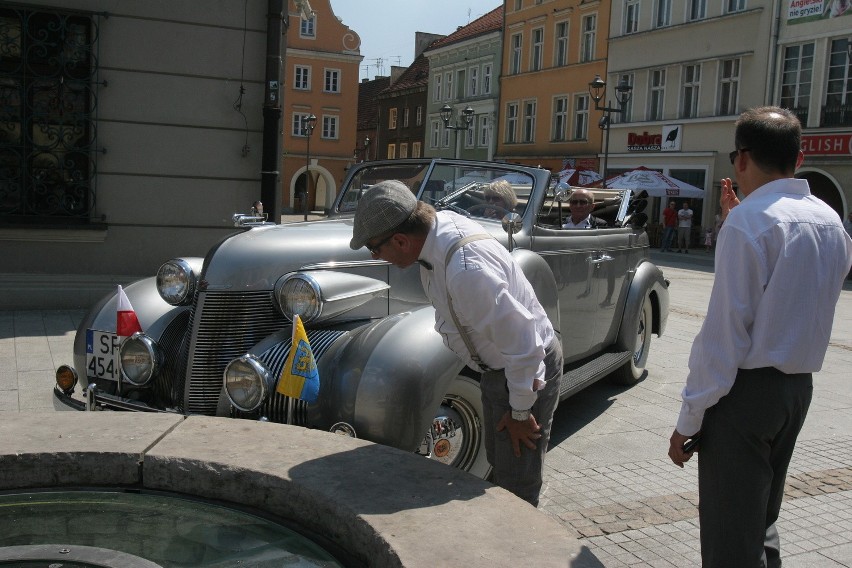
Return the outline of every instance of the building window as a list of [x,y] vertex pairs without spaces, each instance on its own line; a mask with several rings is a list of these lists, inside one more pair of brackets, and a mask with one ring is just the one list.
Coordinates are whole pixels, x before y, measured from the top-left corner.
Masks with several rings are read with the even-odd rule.
[[506,124],[505,143],[513,143],[517,142],[517,132],[518,110],[518,103],[508,103],[506,109]]
[[421,143],[419,142],[413,142],[412,144],[412,148],[411,157],[414,158],[419,158],[421,155]]
[[535,116],[536,106],[535,101],[524,101],[524,142],[535,142]]
[[488,63],[483,65],[483,71],[482,94],[487,95],[491,93],[492,64]]
[[663,120],[665,93],[666,72],[664,68],[650,71],[650,84],[649,107],[648,119],[655,121]]
[[325,69],[325,76],[324,91],[331,93],[340,93],[340,70],[332,69]]
[[300,21],[300,37],[307,38],[316,38],[316,33],[315,28],[316,20],[315,16],[311,16],[307,18],[302,17]]
[[433,149],[437,149],[439,147],[440,137],[440,122],[437,120],[433,120],[431,123],[430,147]]
[[475,119],[468,127],[465,131],[465,148],[474,148],[476,138]]
[[553,105],[552,141],[565,141],[568,124],[568,97],[564,96],[554,97]]
[[657,0],[655,23],[655,27],[665,27],[671,25],[672,4],[672,0]]
[[581,62],[587,62],[592,61],[595,57],[596,25],[596,14],[592,14],[583,17],[582,22],[581,55]]
[[479,118],[479,141],[478,143],[480,147],[488,147],[490,139],[489,134],[490,127],[488,115],[482,114]]
[[744,11],[746,7],[746,0],[727,0],[727,4],[726,8],[728,13],[732,13],[737,12]]
[[419,105],[416,108],[416,115],[415,122],[416,126],[420,126],[422,123],[422,107],[423,106]]
[[688,0],[688,21],[692,21],[704,19],[706,16],[706,0]]
[[396,145],[394,144],[388,144],[387,147],[387,159],[395,159],[396,157]]
[[738,87],[740,68],[740,59],[729,59],[721,61],[720,88],[719,115],[733,115],[737,114],[738,99]]
[[451,100],[453,96],[453,73],[448,71],[445,75],[445,100]]
[[388,130],[392,130],[397,128],[397,108],[390,108],[388,118]]
[[625,17],[624,26],[624,34],[630,34],[638,32],[638,24],[640,12],[640,4],[639,0],[625,0],[625,9],[624,13]]
[[339,117],[337,116],[324,115],[322,123],[322,139],[338,139],[338,129]]
[[568,45],[569,40],[568,36],[569,26],[568,22],[560,22],[556,24],[555,33],[555,44],[554,65],[558,67],[568,65]]
[[449,148],[450,144],[450,130],[446,128],[442,128],[442,147],[445,148]]
[[306,112],[293,112],[292,123],[291,135],[294,137],[305,137],[306,135],[303,126],[305,121],[310,114]]
[[852,126],[852,83],[850,59],[848,52],[849,46],[849,40],[844,38],[832,40],[829,58],[828,79],[826,90],[826,102],[820,126]]
[[5,221],[43,223],[88,222],[95,204],[95,175],[98,150],[95,125],[97,94],[97,22],[88,15],[44,9],[36,11],[0,8],[0,219]]
[[403,110],[403,127],[407,127],[409,126],[409,122],[410,110],[407,106]]
[[522,43],[522,33],[511,35],[511,51],[510,74],[516,74],[520,73],[521,69]]
[[698,64],[695,65],[686,65],[683,69],[683,83],[682,118],[698,118],[700,87],[701,66]]
[[518,11],[522,9],[522,0],[514,0],[514,11]]
[[804,126],[807,124],[807,117],[810,100],[814,59],[814,48],[815,44],[813,42],[804,44],[785,47],[782,80],[780,106],[795,112]]
[[294,89],[299,90],[310,90],[310,67],[297,65],[295,68]]
[[468,86],[469,96],[476,96],[478,88],[478,67],[470,67],[468,74]]
[[442,100],[442,76],[439,72],[434,76],[433,93],[433,101],[438,102]]
[[532,32],[531,69],[533,71],[541,70],[543,62],[543,50],[544,32],[543,28],[535,28]]
[[588,137],[589,113],[589,102],[590,98],[588,94],[575,95],[574,104],[575,102],[573,140],[586,140]]
[[407,158],[408,156],[408,144],[406,143],[400,143],[399,148],[399,157],[402,158]]

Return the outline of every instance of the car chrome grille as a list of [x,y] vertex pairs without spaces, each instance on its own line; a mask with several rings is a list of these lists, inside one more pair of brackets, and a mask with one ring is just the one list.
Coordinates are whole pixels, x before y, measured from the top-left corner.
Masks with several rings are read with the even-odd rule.
[[289,321],[275,309],[271,290],[256,292],[203,292],[199,294],[192,318],[192,342],[190,346],[185,409],[187,413],[212,415],[216,413],[225,367],[231,360],[245,353],[263,338],[288,325]]

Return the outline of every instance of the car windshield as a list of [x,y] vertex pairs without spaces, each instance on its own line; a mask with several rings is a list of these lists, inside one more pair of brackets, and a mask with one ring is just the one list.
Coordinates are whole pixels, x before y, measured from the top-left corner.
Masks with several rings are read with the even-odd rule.
[[485,220],[500,220],[509,212],[524,214],[534,185],[534,177],[527,172],[496,166],[478,166],[440,163],[430,170],[430,162],[394,163],[362,167],[353,175],[338,204],[338,213],[353,212],[363,192],[379,182],[392,179],[400,181],[410,188],[421,200],[433,205],[438,209],[448,209],[467,216]]

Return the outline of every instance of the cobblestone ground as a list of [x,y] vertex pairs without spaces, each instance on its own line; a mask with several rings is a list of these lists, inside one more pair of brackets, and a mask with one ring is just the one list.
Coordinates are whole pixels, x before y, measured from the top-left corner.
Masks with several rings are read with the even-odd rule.
[[[712,280],[712,269],[696,270],[670,266],[663,269],[671,282],[672,306],[666,335],[653,339],[648,378],[632,388],[614,387],[602,381],[561,403],[556,415],[540,508],[556,518],[583,542],[602,567],[700,567],[697,479],[696,459],[680,470],[667,459],[668,439],[676,421],[690,346],[703,321]],[[815,397],[789,469],[784,500],[778,524],[785,568],[852,567],[852,382],[848,373],[852,359],[852,291],[848,285],[841,298],[830,347],[822,373],[815,375]]]

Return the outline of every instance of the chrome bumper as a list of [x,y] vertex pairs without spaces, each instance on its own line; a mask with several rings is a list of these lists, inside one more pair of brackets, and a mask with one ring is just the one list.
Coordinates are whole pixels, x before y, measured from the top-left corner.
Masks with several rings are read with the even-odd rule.
[[76,410],[83,411],[93,411],[106,409],[139,412],[150,412],[177,413],[174,411],[157,409],[149,406],[142,402],[121,397],[100,392],[95,385],[90,385],[83,390],[85,401],[80,401],[72,398],[71,395],[64,392],[56,385],[54,385],[54,396],[63,403]]

